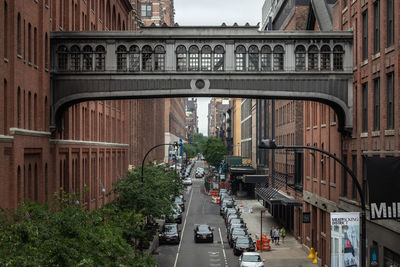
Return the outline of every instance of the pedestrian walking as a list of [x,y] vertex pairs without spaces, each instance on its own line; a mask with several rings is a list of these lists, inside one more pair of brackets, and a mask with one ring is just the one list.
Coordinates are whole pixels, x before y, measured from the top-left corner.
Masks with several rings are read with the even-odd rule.
[[275,245],[279,245],[279,241],[280,235],[279,227],[277,225],[276,227],[273,231],[273,235],[275,240]]
[[270,231],[270,236],[273,243],[274,243],[275,238],[274,237],[273,232],[275,228],[273,225]]
[[286,231],[284,227],[282,225],[282,228],[280,230],[280,236],[282,239],[282,243],[284,243],[284,240],[286,235]]

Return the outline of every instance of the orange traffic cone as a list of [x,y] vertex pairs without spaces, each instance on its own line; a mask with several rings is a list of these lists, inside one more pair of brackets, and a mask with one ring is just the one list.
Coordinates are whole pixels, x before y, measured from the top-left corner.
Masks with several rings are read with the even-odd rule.
[[316,264],[317,264],[317,252],[315,252],[315,256],[313,262],[311,263]]
[[310,259],[314,259],[315,257],[315,251],[313,247],[312,249],[311,247],[310,252],[307,258]]

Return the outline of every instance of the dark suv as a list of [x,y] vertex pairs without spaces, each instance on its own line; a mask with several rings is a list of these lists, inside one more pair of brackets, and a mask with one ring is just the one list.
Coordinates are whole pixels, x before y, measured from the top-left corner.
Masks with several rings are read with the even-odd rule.
[[165,243],[172,243],[179,244],[180,240],[180,232],[178,229],[178,225],[175,223],[166,223],[163,227],[162,231],[159,235],[159,242],[160,244]]
[[194,230],[194,240],[196,243],[199,242],[209,242],[213,243],[213,229],[208,225],[197,225]]
[[250,237],[246,236],[243,237],[241,236],[237,238],[236,239],[234,243],[233,248],[234,255],[238,256],[240,255],[244,252],[254,252],[255,250],[254,242],[253,241]]

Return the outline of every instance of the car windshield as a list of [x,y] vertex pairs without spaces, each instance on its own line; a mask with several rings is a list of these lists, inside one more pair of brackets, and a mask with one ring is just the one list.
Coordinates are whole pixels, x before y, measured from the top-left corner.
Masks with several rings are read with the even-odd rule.
[[209,232],[210,231],[208,226],[206,225],[201,225],[198,227],[198,231],[201,232]]
[[250,242],[248,238],[238,238],[236,241],[237,244],[249,244]]
[[236,224],[240,224],[241,220],[240,222],[240,219],[232,219],[230,223],[232,224],[230,225]]
[[176,197],[175,199],[175,203],[179,203],[179,204],[183,203],[183,201],[180,197]]
[[177,231],[176,226],[170,225],[166,225],[164,228],[164,232],[169,233],[176,233]]
[[235,228],[232,233],[234,235],[246,235],[246,234],[245,230],[241,229],[239,229]]
[[261,262],[261,257],[258,255],[248,255],[244,254],[242,258],[242,261],[247,262]]

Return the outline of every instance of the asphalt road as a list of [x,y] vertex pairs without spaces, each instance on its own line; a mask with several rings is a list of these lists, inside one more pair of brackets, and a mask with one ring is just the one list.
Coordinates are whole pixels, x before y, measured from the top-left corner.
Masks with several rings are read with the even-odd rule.
[[[211,202],[210,196],[205,195],[203,187],[203,179],[194,178],[194,174],[197,167],[204,167],[204,161],[197,161],[193,169],[191,174],[193,185],[185,188],[185,209],[183,222],[179,227],[181,230],[181,241],[179,245],[162,245],[157,249],[155,257],[160,267],[235,267],[239,266],[238,261],[238,257],[233,255],[233,251],[229,246],[226,236],[226,229],[222,218],[219,214],[219,205]],[[194,231],[195,224],[208,224],[214,228],[214,243],[194,243]]]

